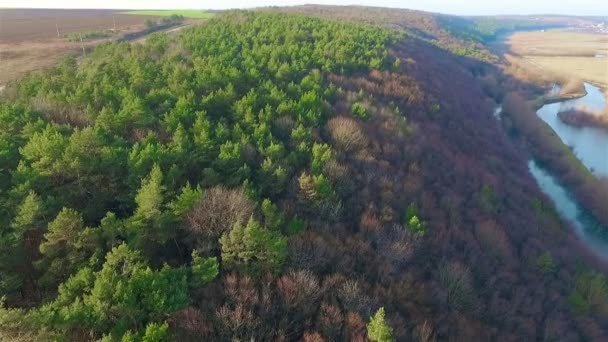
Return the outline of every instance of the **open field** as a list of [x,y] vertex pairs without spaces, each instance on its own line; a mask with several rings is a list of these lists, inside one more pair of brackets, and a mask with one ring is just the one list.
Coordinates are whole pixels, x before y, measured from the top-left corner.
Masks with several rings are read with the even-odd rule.
[[554,74],[559,78],[570,78],[581,79],[604,87],[608,86],[608,39],[608,35],[565,31],[561,30],[549,30],[551,31],[519,32],[509,37],[506,42],[510,49],[520,61],[522,65],[526,65],[531,69],[539,69],[550,74]]
[[199,10],[137,10],[133,11],[121,12],[121,14],[127,15],[160,16],[182,15],[185,18],[202,19],[206,19],[211,17],[215,14]]
[[[32,71],[40,70],[56,63],[69,53],[79,53],[82,47],[79,41],[70,41],[69,36],[76,34],[95,31],[114,30],[118,34],[139,31],[145,29],[145,21],[151,17],[126,15],[112,10],[61,10],[39,9],[0,9],[0,86],[18,78]],[[101,39],[84,43],[88,49],[106,40]]]
[[46,42],[57,37],[57,29],[61,35],[75,32],[114,29],[114,22],[117,30],[136,30],[143,27],[147,17],[128,15],[112,10],[61,10],[39,9],[0,9],[0,44],[40,41]]
[[[146,29],[145,22],[150,19],[157,20],[161,15],[147,15],[139,12],[135,15],[125,14],[115,10],[61,10],[39,9],[0,9],[0,87],[31,72],[46,68],[58,62],[67,54],[82,54],[82,46],[78,37],[85,36],[84,47],[89,49],[103,42],[120,38],[129,33],[142,31]],[[187,19],[183,22],[187,25],[199,22],[202,19]],[[176,11],[170,14],[182,14],[176,12],[192,12],[190,18],[196,11]]]

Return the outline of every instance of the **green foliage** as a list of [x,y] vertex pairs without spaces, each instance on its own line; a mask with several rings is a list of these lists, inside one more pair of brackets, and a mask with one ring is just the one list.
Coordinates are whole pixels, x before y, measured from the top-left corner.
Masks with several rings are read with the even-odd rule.
[[583,271],[578,274],[576,278],[574,290],[571,293],[568,298],[571,308],[576,314],[587,315],[591,314],[595,315],[602,314],[608,314],[608,286],[605,275],[599,272],[589,271]]
[[48,285],[56,285],[61,281],[65,280],[69,275],[80,267],[92,253],[96,244],[86,235],[83,220],[80,214],[72,209],[64,208],[48,226],[48,230],[44,235],[44,240],[40,245],[40,252],[43,256],[38,262],[39,269],[43,270],[44,274],[41,279],[41,282]]
[[135,201],[137,205],[136,216],[147,219],[152,219],[159,216],[161,212],[161,208],[163,201],[163,194],[164,188],[162,184],[162,178],[163,176],[159,166],[155,164],[150,173],[142,182],[142,185],[135,198]]
[[[317,133],[334,114],[331,107],[339,90],[327,79],[330,74],[346,75],[369,72],[370,68],[387,68],[394,63],[387,46],[400,37],[388,30],[367,25],[282,14],[235,11],[216,16],[203,25],[187,28],[175,35],[153,34],[143,44],[113,43],[100,45],[84,59],[69,57],[52,69],[31,75],[17,83],[10,98],[21,105],[0,103],[0,225],[0,289],[13,304],[29,294],[32,309],[20,311],[22,330],[36,334],[46,331],[54,337],[90,336],[94,338],[145,340],[144,328],[150,323],[150,340],[166,339],[162,324],[169,314],[184,307],[189,301],[188,289],[202,287],[218,276],[221,266],[253,272],[279,272],[286,259],[287,243],[282,233],[296,234],[304,229],[305,221],[295,216],[290,220],[275,206],[291,195],[290,180],[305,174],[299,194],[307,204],[302,207],[324,218],[337,216],[342,204],[330,180],[322,172],[335,156]],[[235,226],[221,237],[221,259],[193,254],[190,266],[186,255],[194,248],[217,245],[217,240],[199,232],[208,228],[208,221],[193,225],[192,211],[200,205],[204,190],[218,186],[229,188],[243,187],[248,195],[260,204],[263,224],[253,220]],[[231,217],[231,210],[252,213],[217,200],[213,203],[223,210],[220,217]],[[149,25],[153,29],[182,20],[176,16]],[[215,212],[196,212],[199,217],[214,216]],[[182,267],[158,267],[167,263]],[[217,236],[226,230],[217,228]]]
[[264,220],[265,226],[272,230],[280,230],[283,225],[285,221],[285,218],[276,205],[272,203],[269,199],[264,199],[261,206],[261,210],[264,216]]
[[420,221],[418,217],[414,215],[409,219],[407,224],[408,228],[418,235],[423,236],[426,234],[427,230],[425,224]]
[[145,332],[142,338],[142,342],[161,342],[169,340],[169,327],[167,323],[157,324],[159,323],[149,323],[146,327]]
[[105,263],[100,271],[93,273],[89,268],[84,268],[59,287],[58,299],[31,313],[30,317],[37,317],[50,327],[62,331],[89,330],[98,334],[109,334],[113,337],[121,336],[129,330],[137,330],[149,323],[160,321],[168,314],[185,307],[188,302],[188,290],[187,273],[182,269],[174,269],[167,266],[155,271],[148,267],[141,254],[128,248],[124,243],[107,254]]
[[148,30],[152,30],[153,29],[157,26],[157,22],[151,19],[146,19],[145,24],[145,25]]
[[[131,330],[124,333],[120,339],[121,342],[160,342],[169,341],[170,339],[169,327],[166,322],[161,324],[155,323],[149,323],[146,327],[145,331],[141,332],[135,332]],[[103,342],[110,342],[115,341],[118,339],[113,339],[111,335],[107,335],[98,341]]]
[[35,192],[30,192],[25,198],[21,205],[17,209],[17,213],[11,225],[12,228],[17,234],[22,235],[27,232],[41,229],[43,210],[43,204],[39,196]]
[[369,118],[369,114],[367,109],[362,103],[356,102],[352,104],[351,109],[353,115],[361,119],[365,120]]
[[248,272],[255,273],[267,271],[274,272],[278,272],[286,258],[287,254],[287,240],[279,233],[268,229],[264,227],[254,219],[252,217],[246,225],[238,223],[228,232],[223,235],[220,240],[222,247],[222,261],[226,266],[244,270]]
[[287,233],[290,235],[295,235],[300,233],[304,231],[306,227],[306,222],[302,219],[297,217],[297,216],[295,217],[294,217],[288,222],[287,227]]
[[101,31],[92,31],[76,32],[70,33],[64,36],[71,42],[80,42],[81,40],[85,41],[106,38],[111,37],[116,33],[111,30],[103,30]]
[[319,144],[315,143],[312,148],[312,152],[311,169],[313,174],[317,175],[321,174],[326,163],[334,158],[334,156],[330,146],[326,144]]
[[417,235],[423,236],[427,233],[427,229],[426,224],[419,219],[418,215],[418,211],[415,203],[411,203],[407,208],[405,220],[404,225],[411,231]]
[[209,18],[215,15],[211,13],[200,10],[137,10],[133,11],[122,12],[121,14],[137,15],[152,16],[158,16],[162,17],[167,16],[180,16],[186,18],[194,18],[198,19]]
[[203,195],[203,191],[199,186],[193,189],[188,182],[188,184],[182,188],[180,193],[175,200],[171,202],[168,206],[176,217],[181,217],[189,211],[202,199]]
[[488,212],[493,212],[497,209],[498,203],[494,189],[488,185],[483,185],[480,192],[479,196],[479,200],[481,208]]
[[191,280],[192,287],[196,288],[205,285],[214,280],[218,276],[219,272],[219,263],[216,257],[212,257],[204,258],[199,255],[197,251],[192,251],[191,275],[192,279]]
[[371,318],[367,326],[368,337],[371,341],[378,342],[389,342],[394,341],[393,330],[391,326],[386,322],[385,315],[385,310],[381,306]]
[[546,274],[550,274],[555,273],[556,269],[556,266],[554,262],[550,252],[546,252],[538,256],[535,261],[535,266],[541,273]]

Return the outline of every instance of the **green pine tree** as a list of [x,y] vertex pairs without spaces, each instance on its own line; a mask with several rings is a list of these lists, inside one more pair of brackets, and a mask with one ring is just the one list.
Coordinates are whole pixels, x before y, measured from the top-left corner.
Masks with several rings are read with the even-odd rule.
[[392,326],[391,328],[386,321],[385,316],[385,311],[382,306],[371,319],[367,327],[368,333],[368,337],[371,341],[376,342],[389,342],[394,341],[393,332]]

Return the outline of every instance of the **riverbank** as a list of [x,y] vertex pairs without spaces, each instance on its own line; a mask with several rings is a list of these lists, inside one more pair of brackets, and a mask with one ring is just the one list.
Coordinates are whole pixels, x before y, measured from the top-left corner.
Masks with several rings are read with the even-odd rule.
[[572,100],[574,100],[585,97],[587,94],[587,92],[583,90],[583,92],[579,92],[569,93],[557,95],[548,95],[543,98],[543,105],[550,104],[567,101]]
[[509,120],[503,120],[507,129],[531,153],[533,158],[554,175],[601,224],[608,227],[608,211],[606,207],[608,200],[608,185],[599,179],[575,156],[573,152],[547,124],[537,116],[536,111],[542,107],[544,101],[530,101],[525,94],[511,93],[503,99],[503,118],[508,116]]

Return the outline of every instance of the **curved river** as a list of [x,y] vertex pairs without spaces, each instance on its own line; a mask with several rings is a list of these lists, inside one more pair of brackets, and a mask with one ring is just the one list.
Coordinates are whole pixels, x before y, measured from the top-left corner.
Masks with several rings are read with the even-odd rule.
[[560,120],[557,114],[562,111],[580,106],[585,106],[588,110],[597,111],[603,110],[606,106],[606,100],[601,90],[593,85],[585,83],[585,88],[588,94],[582,98],[549,104],[545,105],[537,111],[537,115],[549,125],[557,134],[565,144],[571,147],[574,153],[591,172],[597,176],[608,177],[608,131],[599,128],[587,127],[578,128],[564,123]]
[[[594,86],[586,83],[585,88],[588,94],[582,98],[545,105],[537,111],[537,115],[550,126],[565,143],[570,146],[578,159],[595,175],[599,177],[608,177],[608,132],[602,129],[587,127],[578,128],[565,124],[556,115],[561,111],[579,106],[584,106],[591,110],[602,110],[606,105],[606,100],[601,90]],[[608,240],[598,232],[601,225],[548,171],[541,168],[535,161],[531,160],[528,165],[530,172],[536,180],[542,190],[553,202],[558,211],[563,218],[571,222],[578,237],[597,255],[608,261]]]

